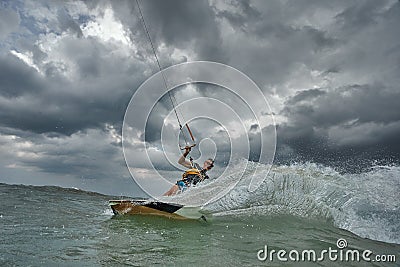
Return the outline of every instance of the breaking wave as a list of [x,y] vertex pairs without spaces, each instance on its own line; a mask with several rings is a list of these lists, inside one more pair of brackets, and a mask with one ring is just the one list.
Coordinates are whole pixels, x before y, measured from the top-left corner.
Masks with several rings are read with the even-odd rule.
[[[190,189],[190,194],[181,194],[175,197],[174,200],[187,205],[198,205],[202,199],[212,199],[204,205],[204,209],[211,212],[216,216],[226,216],[271,215],[288,214],[296,216],[318,218],[330,221],[337,227],[348,230],[362,237],[387,242],[400,244],[400,200],[399,196],[400,186],[400,167],[390,166],[376,166],[368,172],[357,174],[340,174],[331,168],[311,163],[297,164],[286,166],[267,166],[252,162],[246,162],[247,166],[245,173],[237,172],[243,168],[239,166],[229,174],[214,180],[205,182],[200,186]],[[250,192],[248,187],[253,175],[266,177],[257,190]],[[222,197],[213,200],[210,196],[227,188]]]

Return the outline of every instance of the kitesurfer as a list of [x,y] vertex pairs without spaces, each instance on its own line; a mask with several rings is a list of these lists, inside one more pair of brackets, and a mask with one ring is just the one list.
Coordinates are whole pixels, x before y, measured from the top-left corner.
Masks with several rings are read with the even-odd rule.
[[183,155],[179,158],[178,163],[189,169],[182,175],[182,179],[177,181],[175,185],[172,186],[170,190],[168,190],[163,196],[171,196],[176,194],[179,190],[183,191],[192,185],[196,185],[197,183],[201,182],[206,179],[209,179],[209,176],[207,175],[207,171],[213,168],[214,164],[214,160],[210,158],[204,162],[202,167],[197,163],[193,162],[192,160],[188,161],[185,159],[191,150],[191,146],[186,146]]

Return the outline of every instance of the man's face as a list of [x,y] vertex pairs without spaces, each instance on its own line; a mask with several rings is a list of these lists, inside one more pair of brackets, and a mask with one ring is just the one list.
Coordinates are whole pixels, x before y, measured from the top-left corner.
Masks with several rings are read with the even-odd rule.
[[210,160],[206,160],[203,165],[203,169],[205,169],[210,170],[213,166],[213,162]]

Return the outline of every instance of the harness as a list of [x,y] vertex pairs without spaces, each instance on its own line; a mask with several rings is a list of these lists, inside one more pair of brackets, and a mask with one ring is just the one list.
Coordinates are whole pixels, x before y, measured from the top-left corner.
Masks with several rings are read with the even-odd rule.
[[196,168],[191,168],[193,169],[189,169],[183,173],[182,177],[182,181],[184,181],[186,185],[190,185],[191,184],[195,185],[199,182],[205,179],[204,178],[204,177],[200,170],[199,170]]
[[209,178],[207,174],[206,175],[206,170],[195,168],[198,166],[199,168],[201,167],[197,164],[196,163],[197,166],[192,166],[192,168],[185,171],[182,176],[182,179],[177,181],[177,185],[179,186],[181,190],[183,190],[192,185],[196,185],[198,183],[203,181],[204,180]]

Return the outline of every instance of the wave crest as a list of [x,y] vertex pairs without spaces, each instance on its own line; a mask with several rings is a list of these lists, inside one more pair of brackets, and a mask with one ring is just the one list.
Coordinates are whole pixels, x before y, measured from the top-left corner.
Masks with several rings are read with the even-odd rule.
[[[234,184],[233,188],[222,197],[211,201],[204,205],[204,209],[211,212],[215,215],[227,215],[231,216],[288,214],[296,216],[318,218],[334,222],[335,226],[348,230],[362,237],[393,243],[400,243],[399,235],[400,229],[400,201],[398,194],[400,187],[400,167],[388,166],[376,166],[369,172],[358,174],[340,174],[331,168],[312,163],[296,164],[285,166],[261,166],[262,164],[247,161],[247,167],[245,173],[237,172],[242,166],[235,167],[228,175],[205,183],[195,188],[190,189],[190,194],[183,194],[176,196],[175,200],[188,205],[197,205],[204,199],[210,199],[213,193]],[[255,192],[249,192],[248,187],[253,175],[262,175],[266,178]]]

